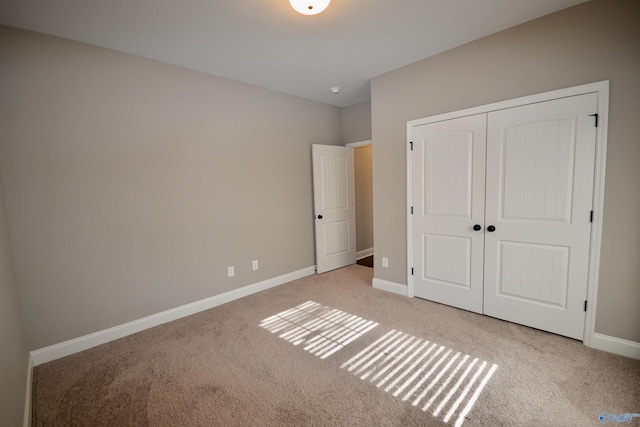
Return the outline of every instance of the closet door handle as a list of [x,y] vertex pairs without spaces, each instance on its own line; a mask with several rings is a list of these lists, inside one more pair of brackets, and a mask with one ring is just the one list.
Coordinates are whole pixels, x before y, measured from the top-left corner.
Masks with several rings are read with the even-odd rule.
[[487,227],[487,231],[492,232],[494,232],[496,229],[496,227],[492,225],[491,225]]
[[482,229],[481,225],[477,224],[473,226],[473,230],[478,231],[480,231]]

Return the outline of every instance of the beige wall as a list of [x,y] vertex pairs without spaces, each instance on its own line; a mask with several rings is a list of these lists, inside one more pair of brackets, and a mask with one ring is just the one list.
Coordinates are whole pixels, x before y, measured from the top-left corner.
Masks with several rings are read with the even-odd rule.
[[28,361],[28,354],[26,340],[24,334],[21,312],[12,256],[5,210],[4,195],[2,191],[2,180],[0,176],[0,426],[18,426],[22,424]]
[[638,137],[640,129],[640,4],[637,0],[594,0],[507,30],[372,79],[372,112],[374,207],[374,227],[376,258],[389,257],[389,268],[375,268],[375,278],[406,284],[406,121],[556,89],[604,80],[611,82],[605,204],[596,332],[640,343],[640,194],[640,146]]
[[372,177],[372,145],[362,147],[354,148],[355,189],[356,207],[356,251],[362,251],[374,248],[373,233],[373,200]]
[[[311,143],[341,145],[342,109],[113,51],[35,33],[0,27],[0,86],[2,97],[0,116],[0,165],[3,175],[16,272],[30,350],[74,338],[313,265],[314,259],[311,160]],[[235,265],[235,278],[226,278],[229,265]],[[259,259],[260,270],[251,271],[251,260]]]
[[371,101],[365,101],[360,103],[355,104],[343,108],[342,113],[343,123],[342,136],[344,144],[368,140],[371,140]]

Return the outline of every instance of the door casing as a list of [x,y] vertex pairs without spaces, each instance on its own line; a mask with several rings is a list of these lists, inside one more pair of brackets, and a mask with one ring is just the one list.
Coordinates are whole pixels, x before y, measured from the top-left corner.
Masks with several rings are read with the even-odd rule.
[[589,269],[587,279],[587,294],[588,306],[586,311],[583,343],[590,347],[595,334],[595,315],[597,307],[597,299],[603,218],[607,137],[609,92],[609,81],[602,81],[589,84],[541,93],[471,108],[409,121],[407,123],[406,165],[407,169],[407,296],[414,297],[414,287],[412,271],[413,265],[413,235],[411,209],[413,205],[412,194],[412,160],[411,143],[413,139],[412,131],[413,127],[467,116],[485,113],[572,96],[596,92],[598,100],[597,116],[598,126],[596,130],[596,147],[594,173],[593,206],[594,210],[589,257]]

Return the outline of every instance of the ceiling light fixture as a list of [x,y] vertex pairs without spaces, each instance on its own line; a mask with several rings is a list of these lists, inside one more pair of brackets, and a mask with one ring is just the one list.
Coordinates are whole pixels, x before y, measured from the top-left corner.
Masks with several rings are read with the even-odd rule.
[[325,10],[328,6],[331,0],[289,0],[290,3],[294,10],[301,14],[306,15],[315,15],[320,13]]

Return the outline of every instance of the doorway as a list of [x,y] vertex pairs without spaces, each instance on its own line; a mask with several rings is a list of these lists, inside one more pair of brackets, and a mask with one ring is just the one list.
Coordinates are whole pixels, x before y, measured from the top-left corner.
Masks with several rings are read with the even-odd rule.
[[372,147],[371,140],[367,140],[348,144],[345,146],[353,148],[354,152],[355,198],[356,208],[356,258],[359,265],[370,267],[374,266],[373,216],[372,164]]
[[342,146],[312,144],[312,148],[316,261],[316,273],[321,273],[356,263],[373,268],[373,214],[371,141],[362,141]]

